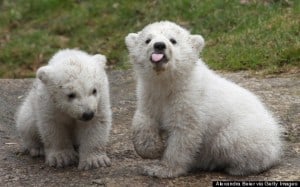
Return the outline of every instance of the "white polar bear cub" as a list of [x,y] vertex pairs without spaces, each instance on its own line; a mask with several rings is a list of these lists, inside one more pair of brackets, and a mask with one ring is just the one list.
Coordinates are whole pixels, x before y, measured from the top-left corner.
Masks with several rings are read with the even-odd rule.
[[204,170],[217,170],[221,169],[233,175],[246,175],[261,172],[269,168],[279,161],[281,153],[280,127],[272,116],[255,95],[235,84],[218,76],[203,63],[198,55],[204,46],[204,39],[199,35],[192,35],[186,30],[171,22],[163,21],[148,25],[141,32],[128,34],[125,40],[134,69],[137,75],[137,108],[133,120],[133,142],[137,153],[144,158],[161,158],[160,164],[145,168],[144,172],[148,175],[160,177],[174,177],[185,174],[190,170],[196,168]]
[[[45,154],[46,163],[51,166],[58,167],[63,167],[77,162],[79,156],[79,163],[78,168],[83,170],[105,166],[110,166],[111,162],[106,153],[106,145],[111,127],[111,112],[109,94],[109,85],[105,69],[106,57],[99,54],[92,56],[82,51],[66,49],[58,52],[52,57],[47,65],[38,69],[37,76],[32,89],[17,113],[16,120],[17,129],[24,142],[25,149],[29,152],[31,156],[39,156]],[[78,146],[78,151],[75,150]]]

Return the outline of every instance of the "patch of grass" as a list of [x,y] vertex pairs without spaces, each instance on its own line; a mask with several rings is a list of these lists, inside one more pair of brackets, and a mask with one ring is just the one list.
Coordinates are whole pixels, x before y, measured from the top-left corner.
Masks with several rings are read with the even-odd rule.
[[28,0],[24,1],[10,0],[1,0],[0,5],[0,77],[33,77],[37,68],[47,63],[48,59],[58,50],[62,48],[79,48],[92,54],[101,53],[106,55],[110,64],[117,68],[125,69],[131,67],[127,57],[128,53],[124,43],[124,38],[128,33],[138,31],[151,22],[162,20],[168,20],[173,21],[187,28],[194,34],[202,34],[206,40],[206,46],[201,55],[205,62],[214,69],[233,71],[242,70],[265,70],[270,73],[282,72],[291,69],[300,69],[300,0],[279,0],[257,1],[249,0],[250,4],[241,4],[239,0],[175,0],[171,1],[163,0],[159,1],[113,0],[100,1],[94,0],[68,0],[64,1],[56,0]]

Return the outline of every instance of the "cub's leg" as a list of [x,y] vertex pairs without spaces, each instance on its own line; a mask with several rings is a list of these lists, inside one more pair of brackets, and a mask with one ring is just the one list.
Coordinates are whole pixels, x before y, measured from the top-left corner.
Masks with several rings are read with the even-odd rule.
[[162,140],[161,135],[159,131],[158,123],[154,119],[149,117],[150,116],[145,115],[138,111],[136,111],[136,112],[133,119],[133,128],[132,126],[133,134],[133,142],[135,150],[142,158],[154,159],[161,158],[162,155],[165,148],[164,144]]
[[78,122],[78,130],[77,135],[79,138],[79,159],[80,157],[78,168],[81,170],[86,170],[94,168],[111,166],[111,162],[109,158],[106,153],[106,144],[108,140],[111,122],[98,119],[94,119],[88,123],[84,123]]
[[145,172],[147,175],[154,176],[161,178],[168,178],[175,177],[186,174],[191,168],[192,163],[194,163],[202,141],[202,126],[200,121],[196,114],[190,111],[188,106],[184,107],[186,105],[181,104],[182,107],[176,107],[175,109],[170,108],[167,112],[165,116],[167,116],[164,120],[164,127],[168,132],[168,137],[162,159],[160,164],[155,166],[146,167]]
[[35,116],[32,111],[32,109],[28,101],[25,101],[18,112],[16,118],[16,124],[17,130],[19,134],[23,141],[24,151],[29,152],[29,153],[32,157],[45,155],[44,154],[44,150],[36,124],[36,120]]
[[74,149],[71,137],[71,133],[69,127],[63,124],[60,124],[59,121],[55,120],[51,118],[47,118],[47,116],[41,116],[41,120],[38,122],[39,132],[41,133],[41,137],[44,144],[45,152],[46,162],[49,166],[58,167],[62,167],[70,165],[76,163],[78,160],[78,155]]
[[194,136],[192,132],[181,129],[177,129],[172,132],[167,141],[167,146],[163,156],[160,164],[148,167],[145,168],[145,173],[148,175],[157,177],[162,178],[166,178],[177,177],[186,174],[190,168],[190,166],[193,162],[195,158],[196,153],[199,148],[200,143],[198,138],[200,137]]

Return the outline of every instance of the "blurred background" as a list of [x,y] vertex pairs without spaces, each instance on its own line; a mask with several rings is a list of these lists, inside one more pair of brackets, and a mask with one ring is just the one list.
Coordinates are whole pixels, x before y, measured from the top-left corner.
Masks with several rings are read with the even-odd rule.
[[244,70],[261,71],[267,74],[299,72],[300,66],[300,0],[154,0],[148,1],[125,0],[0,0],[0,78],[15,78],[34,77],[36,69],[45,64],[57,50],[64,48],[76,48],[86,51],[91,54],[101,53],[107,56],[109,67],[117,69],[129,69],[128,54],[123,38],[130,32],[137,32],[149,23],[161,20],[170,20],[190,30],[192,34],[200,34],[206,39],[206,46],[200,55],[211,68],[216,70],[235,71]]

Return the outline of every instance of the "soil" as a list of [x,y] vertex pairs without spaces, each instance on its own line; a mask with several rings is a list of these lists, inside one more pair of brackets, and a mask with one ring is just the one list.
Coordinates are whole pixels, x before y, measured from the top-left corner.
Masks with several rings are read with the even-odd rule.
[[133,72],[130,70],[126,71],[109,71],[111,99],[113,114],[113,127],[111,133],[110,141],[108,145],[108,155],[112,161],[112,166],[107,168],[102,168],[86,171],[80,171],[74,166],[61,169],[55,169],[44,164],[44,158],[32,158],[28,155],[22,154],[21,151],[20,140],[17,136],[15,129],[14,115],[16,110],[26,95],[31,86],[33,79],[0,79],[0,186],[212,186],[212,181],[225,180],[241,180],[246,181],[253,180],[260,181],[271,180],[300,181],[300,73],[289,75],[277,75],[273,77],[264,77],[256,76],[248,72],[228,73],[219,73],[231,80],[259,95],[261,99],[275,115],[279,120],[281,125],[285,128],[284,137],[286,143],[284,157],[279,165],[261,174],[242,177],[230,176],[224,173],[218,172],[209,172],[197,171],[185,176],[172,179],[159,179],[141,175],[140,167],[156,161],[150,160],[143,160],[136,154],[132,146],[130,128],[136,102],[135,91],[135,84]]

